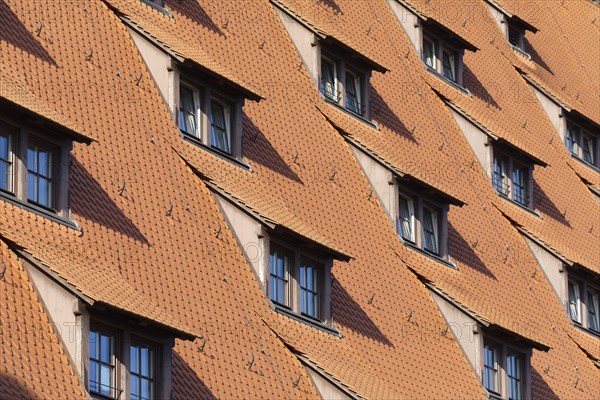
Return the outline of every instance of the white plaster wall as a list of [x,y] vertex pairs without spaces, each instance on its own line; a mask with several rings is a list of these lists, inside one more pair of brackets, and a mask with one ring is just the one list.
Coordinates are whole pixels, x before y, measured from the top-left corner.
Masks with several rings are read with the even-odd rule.
[[489,138],[487,134],[463,116],[452,109],[448,108],[455,120],[457,124],[463,133],[474,152],[482,167],[486,172],[487,177],[491,177],[491,146],[489,146]]
[[311,368],[305,365],[305,369],[308,374],[316,387],[321,398],[325,400],[350,400],[350,397],[349,397]]
[[564,142],[565,138],[566,126],[566,122],[564,117],[563,119],[563,114],[562,107],[558,105],[555,101],[550,98],[543,93],[534,86],[530,85],[535,94],[538,99],[540,104],[546,113],[552,124],[560,136],[561,140]]
[[350,144],[350,146],[358,162],[371,185],[373,190],[377,196],[379,201],[383,206],[389,218],[395,227],[397,216],[397,195],[396,197],[397,189],[392,174],[389,170],[376,161],[361,150]]
[[532,253],[541,267],[547,279],[566,312],[567,302],[567,275],[563,267],[563,262],[551,253],[530,239],[525,236],[523,236]]
[[403,5],[395,0],[388,0],[388,4],[405,31],[410,40],[415,48],[417,53],[421,55],[422,32],[419,17]]

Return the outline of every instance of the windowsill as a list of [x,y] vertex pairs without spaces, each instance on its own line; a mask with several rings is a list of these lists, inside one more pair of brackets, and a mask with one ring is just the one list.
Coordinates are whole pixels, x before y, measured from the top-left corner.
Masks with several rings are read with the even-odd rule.
[[377,125],[371,121],[367,119],[361,115],[354,112],[345,107],[342,106],[333,100],[328,98],[320,92],[322,97],[323,98],[325,102],[332,105],[342,111],[362,122],[373,128],[378,130],[379,129]]
[[52,221],[78,231],[82,231],[80,227],[76,221],[72,220],[59,216],[53,212],[43,208],[24,201],[20,200],[9,194],[2,191],[0,191],[0,200],[3,200],[13,205],[23,209],[29,211],[46,218]]
[[531,55],[520,48],[516,46],[509,43],[509,44],[514,51],[525,57],[529,60],[531,60]]
[[443,81],[462,92],[470,97],[471,96],[471,92],[466,88],[447,78],[443,75],[429,66],[427,64],[423,63],[427,70],[434,75]]
[[165,7],[156,4],[150,1],[140,0],[142,3],[162,13],[170,18],[173,18],[173,16],[169,9]]
[[252,172],[252,168],[249,164],[234,157],[224,152],[214,148],[203,143],[197,138],[187,133],[180,131],[183,139],[211,153],[216,156],[251,172]]
[[540,213],[529,208],[519,203],[500,193],[496,191],[497,195],[501,198],[507,201],[512,204],[516,205],[517,206],[523,210],[539,218],[543,218],[542,217]]
[[430,252],[426,250],[422,249],[418,247],[414,244],[401,238],[402,241],[405,246],[414,250],[425,256],[446,266],[456,270],[458,269],[456,264]]
[[499,394],[492,392],[488,390],[487,389],[488,394],[488,398],[491,400],[503,400],[504,398]]
[[570,153],[572,158],[573,158],[584,165],[594,170],[595,171],[600,173],[600,167],[599,167],[584,160],[577,155],[571,152]]
[[304,323],[318,329],[335,336],[341,337],[339,330],[332,326],[321,322],[310,317],[305,316],[294,312],[287,308],[271,302],[273,310],[281,314],[296,320]]
[[580,330],[599,339],[600,339],[600,332],[597,332],[585,327],[584,327],[580,324],[576,322],[571,320],[574,326]]

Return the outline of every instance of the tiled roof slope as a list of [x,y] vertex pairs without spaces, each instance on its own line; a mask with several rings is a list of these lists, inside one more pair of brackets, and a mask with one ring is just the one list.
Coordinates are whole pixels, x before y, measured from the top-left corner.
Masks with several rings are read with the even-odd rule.
[[48,319],[23,267],[4,242],[0,240],[0,399],[82,399],[86,397],[62,348],[52,325]]
[[[328,346],[335,338],[327,334],[319,334],[309,325],[292,323],[288,318],[279,317],[288,324],[270,325],[281,337],[287,333],[283,327],[289,327],[289,334],[299,338],[293,347],[317,365],[330,368],[333,376],[365,398],[380,398],[384,392],[394,399],[398,395],[408,398],[483,398],[483,391],[454,340],[440,339],[438,332],[444,322],[427,292],[395,254],[404,251],[382,210],[378,204],[344,140],[314,105],[319,97],[311,78],[298,65],[300,58],[272,6],[266,1],[252,3],[252,13],[241,12],[211,3],[177,2],[169,3],[174,19],[168,19],[140,4],[138,13],[134,13],[137,24],[161,24],[162,29],[180,33],[205,51],[221,65],[228,65],[235,75],[246,81],[269,89],[259,104],[247,103],[244,109],[244,153],[253,170],[249,172],[182,141],[174,134],[172,143],[196,171],[245,203],[268,209],[258,211],[276,215],[288,212],[326,238],[332,239],[356,258],[348,263],[334,263],[333,311],[335,323],[344,337],[338,346]],[[227,28],[207,26],[206,20],[221,21],[229,17]],[[409,334],[406,330],[425,326],[431,334]],[[193,22],[184,17],[198,14],[201,9],[205,19]],[[410,308],[415,311],[410,323],[405,315]],[[373,306],[367,303],[374,292],[377,299]],[[384,56],[384,48],[373,46],[380,56]],[[266,320],[271,312],[260,312]]]
[[[102,299],[111,305],[161,322],[165,320],[204,338],[193,342],[177,340],[174,352],[173,398],[316,398],[316,392],[300,364],[255,314],[255,310],[269,310],[268,304],[207,189],[172,149],[167,140],[179,135],[130,36],[117,16],[101,1],[47,4],[36,1],[6,1],[2,3],[3,16],[11,17],[11,24],[0,24],[0,51],[3,69],[10,67],[38,96],[57,100],[53,104],[57,111],[94,134],[98,141],[89,147],[75,144],[71,169],[71,204],[74,218],[82,228],[81,233],[0,201],[0,230],[3,238],[29,252],[72,284],[93,294],[104,293]],[[25,356],[21,361],[24,368],[36,368]],[[246,364],[252,356],[256,360],[250,370]],[[54,355],[53,368],[59,368],[59,359]],[[297,386],[293,384],[300,373],[302,378]],[[41,382],[52,382],[45,375]],[[219,226],[225,227],[216,235]]]

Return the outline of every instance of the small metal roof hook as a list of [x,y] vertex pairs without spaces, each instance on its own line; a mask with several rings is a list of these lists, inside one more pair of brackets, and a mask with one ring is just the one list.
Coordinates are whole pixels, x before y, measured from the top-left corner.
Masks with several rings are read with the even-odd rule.
[[4,259],[1,259],[2,269],[0,272],[0,279],[2,279],[3,281],[7,269],[6,262],[5,264]]
[[86,61],[91,61],[94,51],[91,47],[90,49],[90,53],[85,57]]

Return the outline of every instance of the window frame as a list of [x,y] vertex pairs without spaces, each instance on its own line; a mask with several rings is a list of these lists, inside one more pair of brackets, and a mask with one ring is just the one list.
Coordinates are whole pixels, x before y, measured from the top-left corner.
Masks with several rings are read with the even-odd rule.
[[[499,149],[496,145],[491,148],[491,162],[492,167],[489,171],[491,182],[493,188],[499,196],[537,215],[534,210],[535,206],[533,195],[533,173],[534,165],[523,157],[509,155],[509,151],[505,149]],[[505,170],[503,175],[498,178],[498,168],[497,170],[498,161],[501,161]],[[516,171],[520,171],[523,181],[522,185],[515,183]],[[518,194],[516,189],[522,186],[522,190]]]
[[[508,335],[498,332],[490,335],[485,334],[480,346],[481,353],[479,373],[481,385],[493,399],[507,399],[522,400],[531,398],[531,363],[532,349],[515,345],[514,339]],[[486,347],[494,349],[496,358],[495,361],[496,372],[494,389],[486,386]],[[517,357],[517,359],[520,376],[516,377],[519,381],[519,386],[520,396],[516,397],[510,397],[511,391],[511,381],[509,361],[511,356]]]
[[0,136],[7,137],[7,157],[5,160],[1,154],[0,157],[0,163],[6,164],[6,188],[0,187],[0,191],[4,192],[8,194],[14,194],[15,178],[15,172],[14,174],[16,157],[15,152],[15,148],[16,136],[15,132],[8,132],[4,133],[2,129],[2,123],[0,120]]
[[[441,200],[435,196],[426,194],[421,188],[401,179],[396,179],[397,188],[396,193],[397,202],[395,211],[395,228],[398,235],[404,244],[436,259],[455,267],[450,261],[448,242],[448,223],[447,216],[449,209],[449,203]],[[412,217],[413,223],[412,227],[414,236],[414,241],[409,240],[402,236],[401,198],[412,200],[414,209]],[[434,238],[437,249],[426,249],[425,224],[424,220],[426,208],[437,214],[437,219],[432,227],[434,234]]]
[[[10,180],[11,190],[0,190],[0,200],[3,200],[71,228],[79,229],[77,223],[71,220],[70,201],[69,197],[71,152],[73,138],[64,134],[58,134],[53,130],[26,122],[15,118],[2,115],[0,119],[0,131],[11,137],[9,150],[12,161],[12,172]],[[54,153],[51,183],[52,192],[51,199],[51,204],[39,204],[29,199],[28,188],[28,159],[29,147],[33,144],[46,147]]]
[[[292,245],[284,242],[282,236],[268,241],[268,251],[269,255],[265,272],[267,276],[265,288],[267,298],[272,302],[276,310],[283,311],[288,315],[295,316],[306,322],[312,322],[331,331],[331,275],[332,259],[324,253],[310,247],[305,247],[301,244]],[[274,249],[282,254],[287,254],[290,260],[288,285],[289,299],[289,305],[283,305],[272,299],[271,284],[271,255]],[[316,271],[317,283],[316,291],[319,298],[316,315],[306,312],[302,308],[303,289],[301,285],[301,270],[307,266],[311,266]]]
[[[439,32],[434,29],[432,33],[424,28],[421,37],[420,49],[421,55],[421,60],[427,69],[445,81],[468,94],[471,93],[464,87],[463,66],[463,59],[464,49],[455,44],[443,39],[443,32]],[[431,44],[434,52],[433,67],[427,63],[427,58],[425,52],[425,46],[426,42]],[[446,57],[450,55],[453,59],[449,67],[454,69],[454,76],[447,76],[445,60],[450,57]]]
[[[594,279],[596,275],[584,272],[580,270],[573,270],[569,268],[566,275],[565,282],[566,287],[565,289],[566,297],[564,300],[564,305],[566,313],[574,325],[599,337],[600,337],[600,282]],[[578,318],[574,319],[572,314],[570,287],[574,287],[577,296],[576,300],[577,304]],[[590,321],[595,311],[595,317],[596,326],[595,329]],[[589,302],[596,296],[595,302],[593,305],[593,312]]]
[[[581,124],[573,121],[574,120],[567,120],[564,140],[565,146],[571,155],[584,163],[597,169],[600,168],[600,134],[595,133]],[[590,142],[591,146],[589,157],[586,157],[586,142]]]
[[403,220],[401,208],[401,200],[399,203],[397,223],[397,231],[400,236],[405,240],[413,244],[417,244],[416,225],[417,199],[407,193],[399,192],[398,195],[400,199],[404,199],[407,203],[409,218],[410,238],[405,237],[402,233],[402,226]]
[[160,345],[149,341],[138,336],[132,334],[129,345],[129,352],[131,353],[132,347],[137,346],[140,348],[143,347],[150,349],[152,353],[151,367],[153,376],[151,379],[142,375],[141,370],[141,360],[140,363],[140,369],[139,373],[132,372],[132,361],[130,355],[128,368],[129,394],[129,398],[134,400],[134,395],[132,395],[132,376],[137,376],[141,385],[141,380],[144,379],[151,381],[151,386],[152,394],[150,398],[145,398],[140,395],[136,396],[138,400],[155,400],[159,398],[158,395],[157,386],[160,379],[159,375],[160,373]]
[[[28,202],[34,205],[45,209],[52,212],[56,212],[57,200],[58,195],[57,191],[58,185],[57,179],[58,171],[58,165],[60,162],[60,150],[57,146],[46,141],[36,136],[28,136],[26,159],[25,163],[27,178],[26,197]],[[50,192],[48,199],[49,203],[45,205],[39,201],[39,193],[35,192],[38,196],[35,200],[31,198],[31,194],[29,188],[31,174],[35,175],[37,184],[36,187],[39,191],[39,182],[41,179],[48,180]],[[50,160],[51,165],[47,168],[49,176],[44,176],[39,170],[39,159],[40,147],[50,154],[53,154],[52,160]],[[29,166],[30,158],[30,151],[34,144],[36,157],[35,164],[36,170],[31,170]]]
[[[91,323],[88,338],[89,347],[90,351],[87,363],[89,374],[87,384],[88,390],[91,395],[95,395],[102,398],[117,399],[122,391],[121,385],[119,384],[120,368],[117,356],[120,348],[121,342],[118,336],[118,332],[113,328],[94,321]],[[100,346],[101,343],[98,344],[100,358],[96,359],[92,359],[91,352],[91,337],[92,331],[98,331],[101,336],[110,336],[112,350],[111,354],[112,364],[111,382],[112,386],[108,386],[111,391],[111,395],[108,395],[98,392],[92,390],[92,380],[91,365],[92,361],[97,362],[100,367],[103,363],[101,360],[100,354],[102,350]],[[100,381],[95,383],[102,387],[101,376],[101,370],[99,367],[98,376],[100,376]]]
[[[202,89],[183,80],[180,81],[178,108],[179,111],[178,116],[178,128],[185,134],[190,135],[199,139],[202,140],[202,131],[204,114]],[[183,107],[182,94],[182,87],[191,92],[195,110],[193,110],[195,127],[195,132],[189,132],[182,128],[182,113],[186,112],[190,114],[189,110],[182,111]]]
[[[233,103],[225,98],[224,97],[212,94],[210,98],[210,118],[209,125],[210,123],[209,141],[208,143],[212,149],[226,154],[229,156],[233,156],[234,148],[233,122],[234,108]],[[229,149],[223,149],[219,147],[213,142],[214,130],[215,129],[214,112],[213,108],[216,103],[223,109],[223,119],[226,127],[217,127],[217,129],[223,129],[225,132],[225,137]]]
[[[293,252],[280,245],[272,244],[269,250],[269,268],[268,289],[268,298],[274,303],[283,307],[290,309],[292,308],[292,293],[291,295],[294,264]],[[281,253],[286,261],[286,265],[284,265],[285,271],[285,279],[278,276],[277,271],[275,271],[275,275],[271,272],[272,268],[271,259],[275,253],[275,259],[278,253]],[[285,280],[285,303],[278,302],[278,299],[274,299],[272,289],[273,289],[272,280],[273,276],[276,284],[280,280]]]

